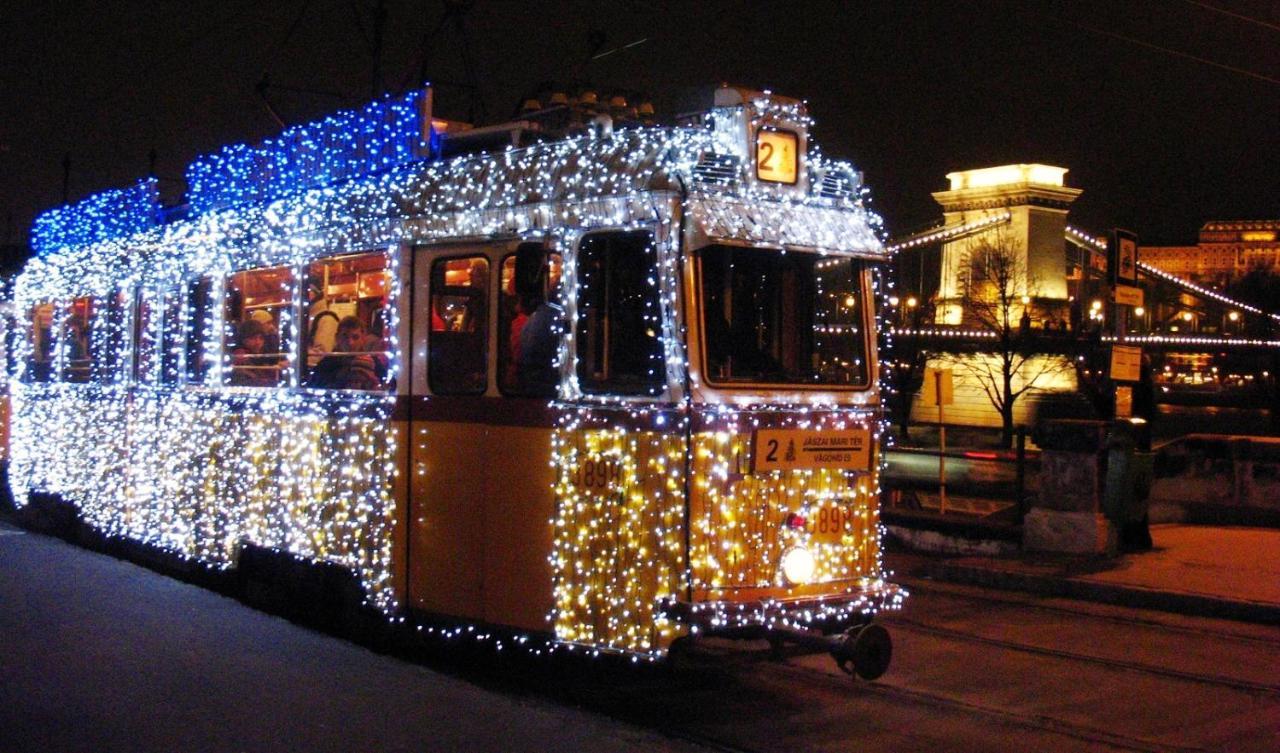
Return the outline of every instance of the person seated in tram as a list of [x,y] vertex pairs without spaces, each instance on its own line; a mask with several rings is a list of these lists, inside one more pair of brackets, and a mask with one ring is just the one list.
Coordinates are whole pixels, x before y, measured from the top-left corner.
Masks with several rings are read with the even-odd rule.
[[262,321],[250,318],[239,323],[237,330],[237,346],[232,352],[232,371],[229,383],[236,386],[274,386],[278,384],[280,369],[284,363],[278,354],[268,353],[268,343],[273,337],[270,327]]
[[89,347],[87,333],[87,328],[84,317],[78,314],[70,318],[68,324],[68,336],[70,348],[69,357],[72,362],[83,361],[89,359]]
[[554,364],[558,350],[560,325],[563,319],[563,309],[548,300],[545,291],[547,269],[546,251],[536,247],[521,248],[517,257],[516,281],[518,297],[517,314],[512,322],[509,343],[520,392],[553,395],[559,383],[559,375]]
[[388,363],[385,353],[369,351],[370,341],[366,326],[357,316],[346,316],[339,323],[335,339],[335,350],[324,356],[310,372],[306,385],[315,388],[366,390],[383,390],[388,368]]

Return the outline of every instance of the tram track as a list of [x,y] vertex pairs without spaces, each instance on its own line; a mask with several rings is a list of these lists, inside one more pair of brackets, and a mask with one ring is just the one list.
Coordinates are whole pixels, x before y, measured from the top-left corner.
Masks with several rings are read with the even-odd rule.
[[[779,662],[764,651],[739,659],[733,674],[774,675],[779,682],[792,686],[799,685],[822,696],[826,702],[834,705],[849,701],[850,694],[866,694],[899,707],[907,704],[961,715],[1030,732],[1070,738],[1086,745],[1092,751],[1096,745],[1111,750],[1147,753],[1212,753],[1213,748],[1177,744],[1129,735],[1071,721],[1047,713],[1030,713],[972,701],[924,688],[908,687],[883,680],[874,682],[853,681],[828,662],[824,654],[794,654]],[[702,734],[658,725],[657,731],[670,736],[727,751],[755,751]],[[723,668],[727,657],[717,653],[712,661]],[[813,663],[799,663],[808,658],[814,659]]]
[[[995,722],[1068,737],[1091,745],[1098,744],[1105,745],[1117,750],[1136,751],[1144,753],[1213,753],[1212,748],[1178,745],[1130,736],[1068,721],[1045,714],[1026,713],[972,702],[927,690],[909,688],[884,682],[858,683],[857,688],[884,698],[958,712]],[[810,681],[814,678],[819,678],[836,693],[843,695],[850,693],[847,677],[817,668],[789,663],[772,665],[779,671]]]
[[894,627],[945,638],[1072,661],[1079,661],[1114,669],[1138,672],[1190,682],[1280,698],[1280,684],[1259,683],[1218,675],[1200,674],[1138,662],[1114,659],[1088,654],[1061,650],[1019,642],[997,639],[957,630],[930,625],[907,618],[894,619]]
[[[932,594],[951,599],[975,603],[987,607],[994,604],[1022,609],[1052,613],[1075,618],[1084,617],[1123,626],[1136,626],[1195,637],[1211,637],[1216,640],[1228,639],[1234,642],[1273,647],[1280,650],[1280,630],[1275,638],[1246,634],[1236,631],[1215,630],[1172,624],[1166,621],[1144,616],[1115,614],[1114,610],[1132,611],[1138,609],[1114,604],[1097,604],[1086,602],[1073,602],[1072,606],[1045,603],[1042,597],[1028,596],[1003,596],[991,591],[984,591],[980,594],[969,592],[968,587],[947,585],[938,582],[911,578],[900,578],[901,582],[914,594]],[[1223,624],[1230,624],[1230,620],[1220,619]],[[1053,599],[1068,600],[1064,596]],[[1198,619],[1218,619],[1208,617]]]

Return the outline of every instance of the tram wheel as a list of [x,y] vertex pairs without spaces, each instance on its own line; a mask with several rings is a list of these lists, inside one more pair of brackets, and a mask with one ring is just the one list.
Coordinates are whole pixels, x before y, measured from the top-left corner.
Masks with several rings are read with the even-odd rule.
[[849,632],[833,653],[839,667],[845,672],[869,681],[875,680],[884,674],[890,663],[892,655],[892,642],[888,631],[880,625],[868,624],[854,631]]

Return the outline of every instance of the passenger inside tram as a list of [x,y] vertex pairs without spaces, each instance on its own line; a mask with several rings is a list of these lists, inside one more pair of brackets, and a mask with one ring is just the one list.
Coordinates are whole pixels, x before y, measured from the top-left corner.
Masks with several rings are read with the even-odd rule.
[[269,344],[275,335],[269,325],[259,319],[249,318],[239,323],[237,330],[237,346],[232,352],[232,368],[230,384],[237,386],[273,386],[278,383],[280,371],[285,363]]
[[554,395],[559,379],[555,366],[558,344],[557,334],[563,317],[563,311],[548,299],[548,277],[551,265],[548,253],[541,244],[527,243],[521,245],[517,251],[514,270],[515,310],[506,341],[509,350],[508,377],[514,392],[532,395]]
[[365,390],[384,390],[388,369],[388,362],[379,344],[374,342],[365,325],[357,316],[347,316],[340,321],[337,330],[334,350],[323,357],[310,372],[307,382],[308,387],[319,388]]

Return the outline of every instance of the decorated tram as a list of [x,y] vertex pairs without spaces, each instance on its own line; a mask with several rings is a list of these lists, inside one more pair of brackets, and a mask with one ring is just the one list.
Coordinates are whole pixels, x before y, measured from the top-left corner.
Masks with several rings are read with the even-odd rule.
[[249,548],[342,568],[357,579],[366,604],[388,616],[442,617],[549,639],[550,643],[659,659],[678,641],[713,635],[800,642],[830,648],[842,666],[871,679],[888,666],[889,636],[871,617],[902,602],[904,592],[884,579],[878,509],[882,430],[876,352],[878,266],[886,258],[856,170],[817,152],[802,101],[723,86],[700,112],[668,127],[547,107],[517,123],[475,129],[433,117],[430,88],[293,128],[262,144],[229,146],[190,165],[184,205],[161,206],[153,179],[50,211],[33,228],[34,257],[13,285],[10,484],[19,506],[36,497],[61,499],[91,527],[214,568],[236,569]]

